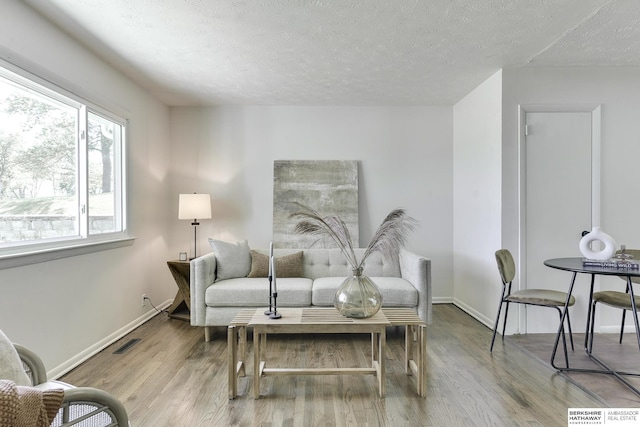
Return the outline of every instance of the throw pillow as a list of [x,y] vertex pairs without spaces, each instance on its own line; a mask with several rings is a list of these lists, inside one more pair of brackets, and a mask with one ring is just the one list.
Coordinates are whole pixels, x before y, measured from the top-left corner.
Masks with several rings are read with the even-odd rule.
[[209,242],[216,257],[216,281],[233,278],[246,277],[249,273],[251,266],[251,255],[247,240],[235,243],[226,242],[212,239],[210,237]]
[[[297,277],[303,277],[303,251],[292,254],[279,257],[275,257],[276,267],[276,278]],[[269,258],[268,256],[252,250],[251,255],[252,261],[251,266],[251,270],[248,277],[267,277],[269,268]]]
[[10,380],[21,386],[28,386],[32,385],[30,379],[27,375],[23,367],[22,362],[13,344],[0,329],[0,379],[5,379]]

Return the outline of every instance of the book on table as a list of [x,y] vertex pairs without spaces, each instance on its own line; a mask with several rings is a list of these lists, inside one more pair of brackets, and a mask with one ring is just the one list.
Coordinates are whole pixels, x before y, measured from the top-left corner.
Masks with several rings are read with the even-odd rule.
[[624,259],[614,258],[606,260],[595,260],[591,259],[583,258],[583,266],[587,267],[608,268],[626,270],[636,270],[640,269],[640,261],[633,259]]

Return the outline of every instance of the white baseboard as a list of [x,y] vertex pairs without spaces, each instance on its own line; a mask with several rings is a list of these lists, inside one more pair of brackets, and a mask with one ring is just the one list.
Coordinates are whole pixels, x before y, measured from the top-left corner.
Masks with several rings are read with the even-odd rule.
[[453,304],[486,326],[491,329],[493,329],[495,319],[490,319],[485,316],[474,309],[470,306],[457,299],[454,299]]
[[[454,298],[453,304],[482,323],[490,329],[493,329],[495,320],[494,318],[488,318],[475,310],[468,305]],[[600,325],[599,330],[595,333],[612,333],[619,334],[620,330],[620,324],[615,325]],[[632,324],[625,324],[624,333],[635,333],[635,326]],[[581,325],[579,330],[573,329],[574,333],[578,332],[583,334],[585,326]],[[555,333],[556,330],[549,331]]]
[[[616,324],[618,325],[600,325],[600,328],[599,333],[612,333],[619,334],[620,330],[620,324]],[[624,333],[635,333],[635,327],[632,323],[631,325],[625,324]]]
[[470,306],[457,299],[450,297],[438,297],[432,299],[432,304],[452,304],[456,306],[492,330],[493,328],[494,319],[490,319],[480,313],[474,309]]
[[[57,379],[115,342],[123,337],[161,312],[152,309],[147,312],[138,318],[88,348],[70,359],[47,372],[48,379]],[[158,310],[164,310],[172,304],[172,300],[168,300],[158,306]]]

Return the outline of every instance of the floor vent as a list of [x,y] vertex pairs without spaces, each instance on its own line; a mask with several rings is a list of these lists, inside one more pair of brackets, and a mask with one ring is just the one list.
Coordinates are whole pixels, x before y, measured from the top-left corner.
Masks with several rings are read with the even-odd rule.
[[119,348],[112,353],[115,354],[122,354],[128,350],[134,345],[141,341],[140,339],[131,339]]

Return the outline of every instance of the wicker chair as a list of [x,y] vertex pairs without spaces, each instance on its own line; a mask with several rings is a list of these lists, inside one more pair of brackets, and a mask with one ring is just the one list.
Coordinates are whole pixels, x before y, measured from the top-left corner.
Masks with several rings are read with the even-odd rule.
[[60,381],[48,381],[46,371],[43,363],[39,356],[32,351],[18,344],[12,343],[22,363],[23,367],[33,386],[40,389],[64,389],[64,396],[62,405],[51,425],[58,427],[76,426],[81,427],[124,427],[129,426],[128,415],[123,405],[117,398],[105,391],[89,387],[76,387]]

